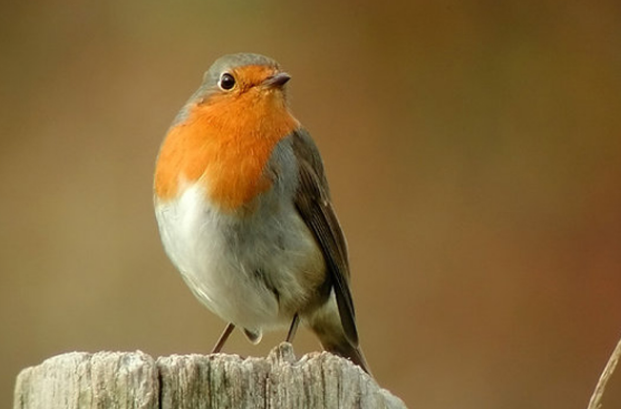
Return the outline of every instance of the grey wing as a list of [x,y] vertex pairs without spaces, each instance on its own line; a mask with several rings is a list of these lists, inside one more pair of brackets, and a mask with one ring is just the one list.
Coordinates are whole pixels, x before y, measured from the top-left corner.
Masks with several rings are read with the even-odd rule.
[[300,183],[295,198],[295,205],[302,218],[313,233],[323,253],[329,278],[333,283],[337,303],[341,322],[348,341],[354,346],[358,346],[358,336],[355,321],[355,313],[352,297],[349,286],[349,266],[346,242],[330,200],[329,187],[324,173],[323,164],[317,148],[310,136],[305,130],[299,129],[292,135],[293,141],[293,149],[298,160]]

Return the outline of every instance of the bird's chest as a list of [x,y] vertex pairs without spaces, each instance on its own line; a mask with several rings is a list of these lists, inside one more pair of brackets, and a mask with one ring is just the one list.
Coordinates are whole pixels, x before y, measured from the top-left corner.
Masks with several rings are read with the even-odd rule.
[[243,215],[225,212],[210,203],[203,184],[197,183],[187,187],[175,200],[156,204],[156,213],[162,239],[167,253],[199,300],[223,318],[249,329],[258,329],[287,323],[293,313],[302,308],[325,278],[325,270],[323,258],[312,234],[296,211],[291,196],[292,192],[285,186],[276,185],[262,195],[251,212]]
[[174,199],[184,190],[186,182],[202,184],[210,200],[224,210],[235,210],[271,189],[279,176],[294,177],[295,173],[288,171],[295,168],[289,135],[299,126],[284,105],[276,107],[262,99],[248,97],[235,103],[217,104],[190,104],[184,112],[184,116],[171,127],[160,150],[155,175],[155,192],[157,197],[164,200]]

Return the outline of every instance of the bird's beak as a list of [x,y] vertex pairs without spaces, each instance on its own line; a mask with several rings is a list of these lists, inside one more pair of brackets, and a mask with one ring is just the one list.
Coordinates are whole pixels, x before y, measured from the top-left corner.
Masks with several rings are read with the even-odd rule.
[[280,72],[276,74],[269,77],[263,81],[263,84],[269,87],[279,87],[279,88],[283,86],[291,79],[290,75],[284,72]]

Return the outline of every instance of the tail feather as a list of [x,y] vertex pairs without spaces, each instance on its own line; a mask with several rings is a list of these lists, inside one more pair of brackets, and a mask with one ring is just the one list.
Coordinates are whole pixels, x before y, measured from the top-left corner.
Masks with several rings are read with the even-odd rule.
[[352,345],[347,341],[343,338],[343,342],[337,343],[324,343],[322,340],[322,345],[325,350],[334,354],[348,359],[360,367],[368,374],[372,376],[372,374],[364,356],[363,352],[359,346],[357,347]]
[[[332,293],[328,301],[315,310],[302,318],[319,339],[324,349],[329,352],[350,360],[372,376],[371,372],[364,355],[356,340],[347,336],[342,322],[334,293]],[[352,318],[351,322],[354,327],[353,332],[356,333],[355,322]]]
[[314,315],[308,323],[310,328],[318,338],[324,350],[350,360],[355,364],[359,366],[370,375],[372,375],[369,366],[363,353],[359,346],[352,343],[345,334],[339,318],[335,308],[331,315],[328,309],[324,309]]

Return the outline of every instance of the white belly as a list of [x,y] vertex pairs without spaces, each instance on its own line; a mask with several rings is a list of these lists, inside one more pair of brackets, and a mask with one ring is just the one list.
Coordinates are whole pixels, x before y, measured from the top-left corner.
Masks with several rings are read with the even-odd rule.
[[204,189],[199,185],[191,185],[175,200],[163,203],[156,202],[156,215],[163,244],[168,255],[198,299],[211,310],[225,320],[254,332],[290,324],[292,317],[313,295],[314,286],[323,280],[325,268],[323,258],[312,234],[301,219],[290,200],[273,200],[268,204],[259,206],[256,212],[243,218],[221,213],[207,202]]

